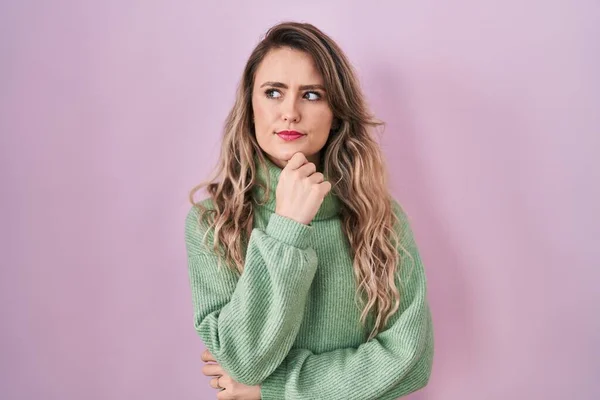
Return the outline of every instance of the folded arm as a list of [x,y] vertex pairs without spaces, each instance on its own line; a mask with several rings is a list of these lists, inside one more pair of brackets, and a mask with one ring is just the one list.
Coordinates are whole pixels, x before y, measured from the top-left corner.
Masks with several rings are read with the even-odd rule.
[[291,349],[283,363],[261,385],[262,400],[267,400],[288,398],[297,400],[310,399],[344,400],[393,399],[415,391],[425,386],[429,380],[432,364],[434,343],[432,321],[426,295],[426,279],[424,269],[405,216],[401,214],[403,222],[403,245],[411,254],[413,263],[409,271],[402,270],[404,289],[400,308],[390,319],[386,328],[374,338],[356,348],[343,348],[317,355],[306,349]]
[[221,269],[217,269],[217,256],[200,243],[204,232],[197,224],[197,210],[193,208],[188,215],[186,222],[186,239],[189,273],[194,310],[194,326],[205,345],[225,371],[236,381],[248,385],[257,385],[271,374],[284,359],[293,344],[302,321],[307,295],[316,270],[317,258],[314,249],[308,246],[313,228],[273,213],[264,231],[256,228],[252,231],[248,245],[243,273],[239,276],[223,263]]

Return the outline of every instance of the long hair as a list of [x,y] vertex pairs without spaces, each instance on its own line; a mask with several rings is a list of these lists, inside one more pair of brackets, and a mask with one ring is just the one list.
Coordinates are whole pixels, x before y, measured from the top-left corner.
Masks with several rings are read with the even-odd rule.
[[[345,54],[333,40],[310,23],[284,22],[270,28],[263,39],[252,52],[246,64],[233,107],[226,119],[219,162],[212,178],[192,189],[189,196],[190,202],[199,209],[199,222],[206,221],[212,230],[212,248],[219,256],[219,267],[222,259],[233,270],[241,274],[244,267],[245,251],[253,225],[253,209],[252,187],[258,185],[255,155],[261,167],[265,167],[265,159],[256,138],[253,123],[252,96],[255,74],[262,60],[271,49],[287,47],[310,54],[323,78],[329,104],[334,116],[334,126],[321,153],[324,173],[332,183],[332,191],[339,198],[341,206],[340,218],[352,252],[354,274],[357,287],[358,307],[363,309],[359,320],[365,327],[370,313],[375,323],[367,341],[384,329],[390,317],[398,310],[400,303],[400,292],[395,280],[403,267],[399,250],[410,256],[400,243],[400,238],[395,226],[399,219],[394,212],[387,183],[387,173],[379,145],[372,136],[373,128],[383,124],[372,116],[368,110],[355,73]],[[213,206],[207,209],[194,201],[194,194],[205,185]]]

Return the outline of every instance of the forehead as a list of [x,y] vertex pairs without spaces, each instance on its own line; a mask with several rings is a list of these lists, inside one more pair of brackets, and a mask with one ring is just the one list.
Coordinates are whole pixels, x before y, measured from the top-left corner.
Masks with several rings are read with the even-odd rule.
[[270,50],[260,64],[257,70],[255,78],[255,83],[259,85],[266,81],[282,82],[291,85],[323,84],[323,80],[311,55],[305,52],[285,47]]

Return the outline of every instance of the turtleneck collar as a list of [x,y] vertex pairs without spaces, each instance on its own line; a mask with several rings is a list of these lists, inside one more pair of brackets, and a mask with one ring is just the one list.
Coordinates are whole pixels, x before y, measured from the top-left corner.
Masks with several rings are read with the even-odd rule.
[[[277,186],[282,169],[271,161],[268,157],[264,156],[266,164],[266,170],[262,168],[258,160],[258,156],[254,155],[254,160],[257,171],[257,180],[270,189],[270,193],[269,200],[264,204],[259,205],[259,207],[265,207],[274,213],[276,209],[276,201],[275,196]],[[341,208],[341,203],[338,197],[331,191],[325,197],[317,213],[313,219],[313,221],[325,220],[337,216]],[[266,195],[265,191],[256,184],[252,191],[256,199],[262,203]],[[267,182],[267,177],[270,177],[270,182]],[[328,180],[327,175],[324,180]]]

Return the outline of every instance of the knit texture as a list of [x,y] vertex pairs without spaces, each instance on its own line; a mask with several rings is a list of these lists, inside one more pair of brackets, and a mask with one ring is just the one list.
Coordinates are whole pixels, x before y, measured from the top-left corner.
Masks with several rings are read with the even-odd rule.
[[[356,285],[348,241],[343,232],[339,216],[341,202],[331,191],[325,198],[317,214],[308,226],[275,213],[275,193],[281,169],[267,160],[267,170],[258,169],[258,179],[272,190],[269,201],[254,208],[254,224],[248,243],[243,274],[238,274],[223,264],[217,269],[217,257],[210,248],[213,232],[208,232],[208,246],[203,246],[202,239],[207,226],[198,224],[198,210],[193,206],[187,216],[185,230],[188,264],[194,311],[194,327],[205,345],[221,366],[235,381],[248,385],[260,385],[262,399],[317,399],[332,400],[395,399],[424,387],[429,380],[433,357],[433,328],[426,296],[426,275],[407,218],[396,201],[390,198],[394,211],[402,222],[398,227],[403,245],[413,256],[396,280],[402,296],[400,308],[390,319],[387,326],[374,338],[366,342],[373,320],[364,328],[359,321],[361,311],[355,301]],[[264,200],[265,192],[257,186],[252,192],[258,201]],[[201,202],[206,208],[212,208],[212,200],[206,199]]]

